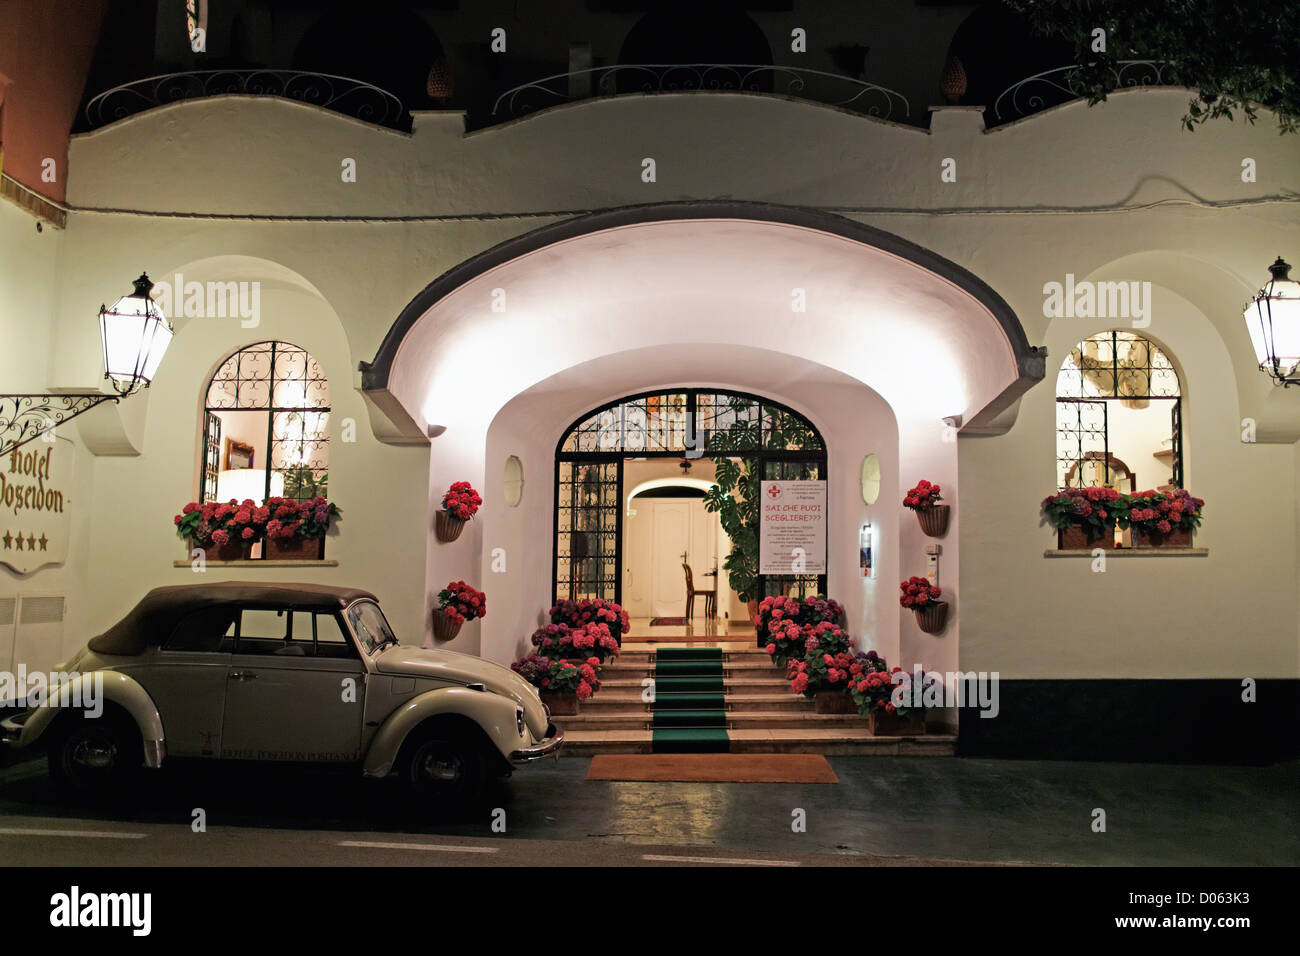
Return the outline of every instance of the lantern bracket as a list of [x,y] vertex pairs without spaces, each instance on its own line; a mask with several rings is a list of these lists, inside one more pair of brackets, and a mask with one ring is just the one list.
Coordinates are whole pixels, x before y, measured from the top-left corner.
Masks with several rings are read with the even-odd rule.
[[27,443],[47,436],[51,441],[57,427],[106,402],[118,402],[121,396],[96,392],[73,393],[0,394],[0,457],[8,456],[17,448]]

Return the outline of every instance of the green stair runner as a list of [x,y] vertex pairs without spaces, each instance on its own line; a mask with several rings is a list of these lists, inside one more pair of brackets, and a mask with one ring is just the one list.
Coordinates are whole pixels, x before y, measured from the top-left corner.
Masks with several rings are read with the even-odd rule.
[[652,707],[652,750],[657,753],[706,753],[729,752],[730,744],[726,729],[722,651],[715,648],[665,648],[655,651],[655,701]]

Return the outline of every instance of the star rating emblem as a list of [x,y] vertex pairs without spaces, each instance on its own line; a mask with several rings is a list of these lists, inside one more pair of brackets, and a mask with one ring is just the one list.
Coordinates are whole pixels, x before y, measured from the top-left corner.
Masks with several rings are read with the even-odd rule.
[[47,551],[48,539],[46,535],[42,533],[42,536],[38,539],[40,544],[40,551]]
[[3,538],[4,546],[5,550],[11,550],[13,545],[13,535],[7,530]]
[[28,539],[28,551],[35,551],[37,542],[34,534],[29,534]]
[[19,534],[16,538],[16,550],[22,551],[24,547],[24,538]]

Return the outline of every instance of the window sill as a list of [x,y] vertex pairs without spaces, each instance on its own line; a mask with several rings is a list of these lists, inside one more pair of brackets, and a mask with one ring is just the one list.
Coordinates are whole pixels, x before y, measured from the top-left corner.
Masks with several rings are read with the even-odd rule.
[[[1209,555],[1209,548],[1131,548],[1103,550],[1105,557],[1204,557]],[[1044,552],[1044,558],[1064,558],[1073,557],[1090,558],[1094,556],[1092,550],[1063,549],[1049,549]]]
[[[230,561],[210,560],[205,562],[207,567],[234,567],[245,568],[260,567],[283,568],[314,567],[338,567],[339,561],[330,559],[321,560],[299,559],[251,559]],[[193,562],[189,560],[176,560],[172,563],[174,568],[188,568],[192,567]]]

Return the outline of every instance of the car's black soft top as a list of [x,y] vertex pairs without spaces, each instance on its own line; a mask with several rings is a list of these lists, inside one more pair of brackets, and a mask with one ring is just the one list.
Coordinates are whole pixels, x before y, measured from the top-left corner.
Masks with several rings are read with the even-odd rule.
[[161,587],[150,590],[125,617],[107,631],[91,639],[89,649],[95,653],[113,656],[133,656],[166,639],[181,619],[195,610],[230,605],[257,607],[282,607],[305,610],[336,611],[359,599],[376,599],[373,594],[362,589],[303,583],[214,582],[201,584]]

